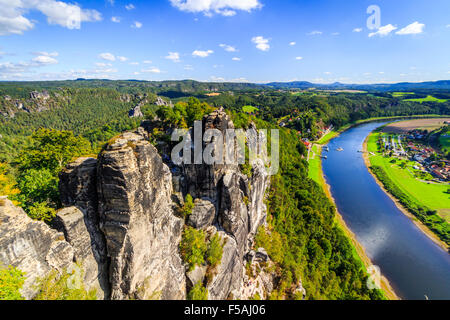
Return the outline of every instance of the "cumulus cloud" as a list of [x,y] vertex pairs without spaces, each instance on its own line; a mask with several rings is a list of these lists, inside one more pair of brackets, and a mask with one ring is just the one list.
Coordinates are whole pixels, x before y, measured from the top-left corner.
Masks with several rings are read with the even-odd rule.
[[127,57],[121,56],[117,56],[117,59],[122,62],[125,62],[129,60]]
[[291,46],[295,46],[296,44],[296,42],[290,42],[289,45]]
[[99,62],[100,63],[95,63],[96,66],[101,68],[110,67],[113,65],[109,63],[105,63]]
[[219,14],[225,16],[234,16],[238,10],[243,11],[251,12],[252,10],[261,8],[262,4],[257,0],[170,0],[172,6],[177,8],[182,11],[196,13],[202,13],[208,16],[212,16],[214,13]]
[[112,18],[111,16],[111,21],[115,23],[120,23],[121,22],[121,18],[119,17],[113,16]]
[[235,61],[241,61],[241,58],[237,57],[233,57],[232,60]]
[[235,52],[237,51],[235,47],[229,45],[223,44],[218,45],[226,51],[229,52]]
[[34,27],[34,23],[24,16],[31,11],[38,11],[45,15],[49,24],[58,25],[70,29],[81,29],[81,22],[87,22],[100,21],[102,18],[101,14],[95,10],[83,9],[77,5],[55,0],[0,0],[0,35],[16,34],[20,34]]
[[324,32],[316,30],[315,30],[311,32],[306,35],[311,35],[309,36],[314,35],[320,35]]
[[141,72],[146,73],[152,73],[157,74],[161,73],[161,70],[159,68],[153,67],[152,68],[146,69],[141,70]]
[[262,51],[268,51],[270,50],[269,39],[266,39],[262,36],[257,36],[252,38],[252,41],[255,45],[256,43],[256,48]]
[[135,9],[135,6],[134,5],[130,3],[131,4],[126,5],[125,8],[125,9],[129,11]]
[[172,61],[176,63],[180,62],[180,54],[177,52],[169,52],[169,53],[165,58]]
[[140,29],[143,25],[141,22],[137,21],[136,21],[130,26],[133,28]]
[[297,60],[303,60],[303,57],[299,56],[298,56],[294,59]]
[[369,33],[369,37],[377,36],[383,37],[388,35],[393,31],[397,29],[398,28],[392,25],[393,24],[388,24],[388,25],[380,27],[376,32]]
[[144,64],[152,64],[152,61],[148,60],[143,61]]
[[40,56],[38,56],[32,59],[32,61],[40,65],[47,65],[56,64],[59,62],[54,58],[50,56],[42,55]]
[[101,53],[100,55],[99,53],[99,58],[103,59],[104,60],[111,61],[115,61],[116,59],[116,58],[113,54],[109,53]]
[[196,57],[205,58],[214,53],[214,51],[212,50],[203,51],[199,50],[195,50],[192,54],[192,56]]
[[396,32],[396,34],[401,35],[418,34],[423,33],[424,27],[425,29],[425,24],[422,24],[416,21],[416,22],[413,23],[407,26]]
[[363,31],[363,29],[361,28],[354,28],[353,31],[354,32],[358,33]]

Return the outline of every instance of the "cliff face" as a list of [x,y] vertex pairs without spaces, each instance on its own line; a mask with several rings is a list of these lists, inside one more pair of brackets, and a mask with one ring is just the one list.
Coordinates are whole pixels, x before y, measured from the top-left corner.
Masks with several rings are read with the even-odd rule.
[[74,254],[74,248],[64,239],[64,234],[50,228],[43,222],[34,221],[21,209],[14,206],[10,201],[5,198],[0,198],[0,265],[8,266],[11,265],[18,268],[26,273],[26,280],[21,292],[24,297],[29,299],[37,294],[37,289],[35,285],[38,279],[46,277],[53,268],[61,272],[72,265]]
[[[254,266],[253,240],[259,226],[265,223],[266,215],[264,197],[269,181],[265,167],[261,160],[253,162],[251,179],[241,173],[238,165],[188,165],[176,168],[170,163],[174,176],[154,146],[150,144],[148,134],[142,127],[135,132],[124,133],[106,146],[97,159],[81,158],[69,165],[60,175],[61,200],[65,208],[59,211],[54,226],[59,232],[40,222],[33,221],[22,211],[6,200],[6,206],[0,206],[0,262],[6,265],[12,264],[27,272],[27,281],[24,293],[28,299],[34,294],[30,287],[37,277],[45,275],[53,268],[60,270],[74,262],[80,263],[85,272],[84,279],[87,288],[96,288],[99,299],[185,299],[187,290],[198,281],[204,281],[209,293],[209,299],[250,298],[256,291],[247,290],[250,279],[244,270],[248,260]],[[195,206],[187,223],[196,228],[205,230],[210,235],[217,233],[225,240],[222,260],[210,276],[205,278],[206,266],[201,266],[188,273],[178,250],[185,221],[175,216],[173,208],[178,204],[172,201],[188,194],[193,195]],[[218,110],[203,119],[202,131],[213,128],[222,131],[234,127],[232,122],[222,110]],[[263,273],[253,275],[261,295],[272,290],[274,277]],[[266,254],[265,263],[271,263]]]
[[108,256],[111,260],[110,277],[112,292],[112,299],[135,298],[146,299],[150,298],[173,299],[183,299],[185,295],[185,283],[184,270],[178,250],[183,224],[182,220],[174,216],[171,206],[172,182],[170,172],[155,149],[144,136],[136,133],[126,133],[105,149],[99,157],[98,170],[98,183],[100,226],[106,237]]
[[[207,285],[209,299],[241,298],[241,289],[243,285],[246,261],[246,256],[252,247],[255,234],[257,230],[266,221],[266,209],[264,203],[264,197],[269,181],[265,167],[261,159],[251,164],[253,168],[251,179],[241,173],[238,165],[232,164],[216,164],[212,165],[202,164],[185,165],[183,169],[185,186],[185,192],[190,194],[195,198],[199,198],[214,205],[214,212],[209,212],[204,221],[210,222],[200,225],[204,227],[211,227],[213,232],[219,232],[222,238],[226,240],[224,248],[222,261],[216,270],[216,274]],[[234,129],[234,125],[226,113],[219,109],[204,118],[202,122],[202,134],[209,129],[218,129],[225,138],[227,129]],[[229,141],[224,140],[224,151],[230,150],[232,146],[228,145]],[[238,154],[237,143],[234,147],[235,152],[234,157]],[[197,216],[197,205],[192,215]],[[203,148],[207,147],[204,142]]]

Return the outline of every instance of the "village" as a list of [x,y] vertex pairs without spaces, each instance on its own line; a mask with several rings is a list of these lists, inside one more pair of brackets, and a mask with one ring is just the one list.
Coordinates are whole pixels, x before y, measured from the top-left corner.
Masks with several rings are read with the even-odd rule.
[[413,130],[405,134],[384,134],[380,135],[379,142],[382,152],[394,158],[412,161],[416,163],[412,168],[419,171],[423,174],[419,175],[424,177],[427,173],[431,175],[436,182],[450,182],[450,162],[438,151],[426,143],[427,134],[420,130]]

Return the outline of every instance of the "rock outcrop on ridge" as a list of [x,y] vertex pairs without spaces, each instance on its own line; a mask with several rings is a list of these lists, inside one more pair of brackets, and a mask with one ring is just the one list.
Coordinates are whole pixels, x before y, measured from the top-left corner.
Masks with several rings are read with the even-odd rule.
[[[166,158],[159,155],[157,150],[149,141],[149,135],[142,127],[134,132],[127,132],[111,140],[97,158],[81,158],[66,167],[60,175],[60,195],[64,208],[58,212],[53,229],[44,223],[31,220],[22,209],[15,208],[9,200],[0,199],[0,263],[15,266],[28,273],[23,293],[26,298],[32,298],[35,293],[31,288],[36,279],[47,274],[53,269],[60,271],[74,263],[81,265],[84,271],[84,283],[88,289],[95,288],[99,299],[186,299],[187,291],[198,281],[202,281],[208,290],[208,299],[247,299],[255,292],[261,295],[270,293],[273,288],[274,276],[265,272],[254,276],[259,289],[245,290],[251,280],[246,272],[246,264],[263,259],[265,264],[270,264],[270,260],[264,252],[254,251],[254,239],[257,229],[266,222],[265,192],[268,188],[269,178],[263,161],[259,159],[253,161],[251,178],[244,175],[237,164],[194,164],[177,167]],[[210,236],[217,232],[224,241],[222,260],[212,274],[206,275],[208,266],[200,266],[189,272],[180,255],[179,247],[185,222],[173,210],[188,193],[194,198],[194,209],[186,221],[187,225],[203,230]],[[217,129],[225,135],[225,130],[234,128],[233,122],[223,110],[219,109],[204,117],[202,124],[202,133],[207,129]]]

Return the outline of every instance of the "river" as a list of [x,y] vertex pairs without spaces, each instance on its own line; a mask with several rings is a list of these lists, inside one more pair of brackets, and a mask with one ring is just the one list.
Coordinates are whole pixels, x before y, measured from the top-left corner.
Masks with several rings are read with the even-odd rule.
[[[450,299],[450,255],[430,239],[407,217],[400,211],[392,200],[379,186],[365,165],[361,150],[365,139],[373,130],[388,122],[378,122],[365,124],[351,128],[329,142],[329,152],[322,151],[329,158],[322,161],[325,178],[330,187],[338,209],[348,226],[352,230],[360,244],[364,247],[367,254],[374,264],[380,267],[382,273],[388,280],[398,296],[404,299]],[[343,147],[342,152],[336,150]]]

